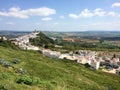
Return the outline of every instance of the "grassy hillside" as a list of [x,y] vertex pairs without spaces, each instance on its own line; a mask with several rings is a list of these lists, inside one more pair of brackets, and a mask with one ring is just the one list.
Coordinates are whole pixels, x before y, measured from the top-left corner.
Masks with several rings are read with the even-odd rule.
[[[3,47],[0,46],[0,58],[1,58],[10,63],[10,67],[9,68],[4,65],[0,64],[0,90],[1,90],[2,87],[2,90],[120,90],[120,76],[104,73],[100,71],[93,71],[87,68],[86,68],[82,65],[76,63],[76,62],[60,60],[58,59],[54,59],[48,58],[41,54],[37,52],[33,51],[28,51],[16,50],[10,49]],[[19,59],[19,62],[17,63],[13,62],[15,58]],[[22,67],[22,71],[21,69]]]

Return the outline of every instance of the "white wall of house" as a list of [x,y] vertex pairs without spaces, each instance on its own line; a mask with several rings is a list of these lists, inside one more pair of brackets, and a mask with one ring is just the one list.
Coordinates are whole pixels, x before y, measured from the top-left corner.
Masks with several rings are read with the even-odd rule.
[[97,70],[99,69],[100,65],[100,61],[91,60],[91,67]]

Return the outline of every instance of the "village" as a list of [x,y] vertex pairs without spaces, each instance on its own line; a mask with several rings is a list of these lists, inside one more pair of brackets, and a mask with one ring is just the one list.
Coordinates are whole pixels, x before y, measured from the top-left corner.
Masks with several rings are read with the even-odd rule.
[[30,38],[34,38],[38,36],[36,35],[40,32],[33,32],[31,33],[23,36],[19,36],[21,37],[11,39],[12,43],[14,43],[14,44],[19,46],[21,49],[28,50],[39,50],[39,48],[30,44],[29,41]]
[[52,58],[57,58],[67,60],[77,61],[75,62],[85,65],[87,64],[92,70],[98,70],[100,67],[102,70],[102,71],[110,73],[114,73],[115,74],[120,75],[120,56],[113,53],[107,52],[107,53],[100,51],[83,50],[76,50],[76,52],[62,53],[57,51],[53,51],[49,49],[41,48],[38,47],[30,44],[29,41],[30,38],[34,38],[38,36],[36,35],[40,32],[33,32],[27,35],[21,36],[17,38],[12,39],[12,43],[14,43],[14,44],[19,46],[21,49],[28,50],[34,50],[39,51],[46,56]]

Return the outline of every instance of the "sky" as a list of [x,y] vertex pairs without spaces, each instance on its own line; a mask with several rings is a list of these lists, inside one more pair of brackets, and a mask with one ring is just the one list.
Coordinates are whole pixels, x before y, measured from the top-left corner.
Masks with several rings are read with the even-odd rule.
[[120,31],[120,0],[0,0],[0,30],[6,30],[25,31],[32,31],[36,29],[36,30],[49,31],[86,31],[93,30],[97,31],[101,30],[108,31],[114,31],[112,30]]

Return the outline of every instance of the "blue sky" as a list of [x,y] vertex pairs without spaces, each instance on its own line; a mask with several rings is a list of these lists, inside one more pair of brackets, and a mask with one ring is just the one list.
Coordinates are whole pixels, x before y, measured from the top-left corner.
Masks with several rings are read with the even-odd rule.
[[56,31],[77,31],[96,30],[115,30],[120,31],[120,0],[0,0],[0,30],[13,30],[24,31],[28,30],[30,31],[35,29],[39,30]]

